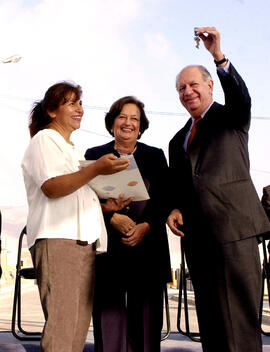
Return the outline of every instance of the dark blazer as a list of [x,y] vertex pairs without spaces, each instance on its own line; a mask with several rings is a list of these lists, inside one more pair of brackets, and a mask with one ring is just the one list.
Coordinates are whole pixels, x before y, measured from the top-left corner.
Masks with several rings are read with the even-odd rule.
[[[168,179],[168,168],[166,159],[163,150],[138,142],[134,157],[143,178],[149,185],[148,191],[150,198],[147,202],[139,219],[132,219],[137,222],[148,222],[150,225],[150,230],[146,235],[141,243],[134,247],[127,247],[120,242],[122,235],[111,226],[109,221],[112,214],[105,216],[105,220],[108,234],[108,255],[113,259],[114,263],[118,262],[120,270],[123,272],[123,267],[127,267],[129,272],[129,277],[132,272],[142,278],[144,276],[146,280],[156,279],[163,282],[171,282],[171,276],[170,260],[166,226],[166,220],[168,212],[168,208],[167,193],[164,186]],[[85,158],[89,160],[95,160],[106,154],[111,153],[120,156],[114,148],[114,140],[104,145],[88,149],[85,154]],[[123,209],[120,213],[130,216],[129,207]]]
[[229,73],[225,75],[217,72],[225,95],[225,106],[214,102],[204,117],[198,124],[197,132],[187,154],[183,147],[184,140],[191,123],[191,118],[186,124],[171,140],[169,146],[169,160],[171,176],[173,178],[174,192],[171,200],[172,208],[177,208],[183,213],[184,221],[184,226],[188,232],[194,230],[194,222],[199,219],[215,238],[219,242],[224,243],[239,240],[267,232],[270,227],[253,184],[249,173],[248,132],[250,124],[250,114],[251,100],[246,85],[231,63]]

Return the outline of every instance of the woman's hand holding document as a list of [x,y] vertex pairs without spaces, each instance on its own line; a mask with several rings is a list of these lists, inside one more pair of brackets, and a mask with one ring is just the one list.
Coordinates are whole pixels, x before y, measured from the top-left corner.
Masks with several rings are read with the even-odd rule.
[[[89,182],[90,187],[94,190],[101,199],[118,198],[119,194],[123,194],[123,199],[126,199],[130,197],[134,197],[133,201],[140,201],[149,199],[149,196],[143,180],[133,155],[124,156],[130,160],[130,164],[128,168],[122,171],[109,175],[100,175],[96,177]],[[80,166],[84,167],[95,161],[95,160],[80,160]]]

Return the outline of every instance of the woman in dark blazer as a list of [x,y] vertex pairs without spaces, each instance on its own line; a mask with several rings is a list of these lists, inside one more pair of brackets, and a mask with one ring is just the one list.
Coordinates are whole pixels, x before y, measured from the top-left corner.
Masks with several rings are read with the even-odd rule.
[[[167,178],[168,167],[163,151],[136,141],[148,127],[149,123],[144,111],[144,104],[132,96],[127,96],[116,101],[111,107],[105,118],[106,127],[110,134],[114,136],[114,140],[104,145],[88,149],[84,158],[94,160],[107,153],[113,153],[117,156],[133,154],[149,194],[150,200],[141,201],[123,200],[120,195],[118,200],[110,199],[102,204],[108,235],[108,252],[98,256],[96,264],[96,286],[93,318],[95,343],[95,351],[110,352],[128,351],[137,352],[155,352],[160,351],[160,343],[163,318],[163,295],[164,285],[171,280],[170,260],[166,228],[165,226],[167,210],[165,186]],[[117,211],[110,211],[114,209],[123,208]]]

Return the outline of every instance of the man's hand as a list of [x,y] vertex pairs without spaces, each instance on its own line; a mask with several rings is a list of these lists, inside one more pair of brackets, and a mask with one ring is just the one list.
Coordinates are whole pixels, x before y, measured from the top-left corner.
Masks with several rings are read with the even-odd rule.
[[118,198],[119,199],[110,198],[104,203],[101,204],[102,209],[103,213],[117,212],[117,211],[121,210],[132,202],[134,198],[132,197],[127,198],[129,199],[123,200],[123,196],[121,193]]
[[179,226],[182,226],[183,224],[183,220],[181,212],[177,209],[176,209],[172,211],[167,220],[167,224],[171,230],[175,235],[183,237],[184,235],[184,233],[183,232],[179,230]]
[[215,60],[218,61],[222,60],[224,57],[224,55],[221,50],[220,45],[220,34],[216,29],[215,27],[200,27],[196,29],[196,32],[203,42],[205,46],[205,47],[212,55]]

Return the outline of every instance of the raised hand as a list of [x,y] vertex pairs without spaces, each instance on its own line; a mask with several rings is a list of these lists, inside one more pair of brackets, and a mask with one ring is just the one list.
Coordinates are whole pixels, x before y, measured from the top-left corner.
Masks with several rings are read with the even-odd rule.
[[224,56],[224,55],[221,50],[220,45],[220,34],[215,27],[197,27],[196,32],[200,38],[203,42],[205,47],[212,55],[216,61],[217,61],[221,60]]

